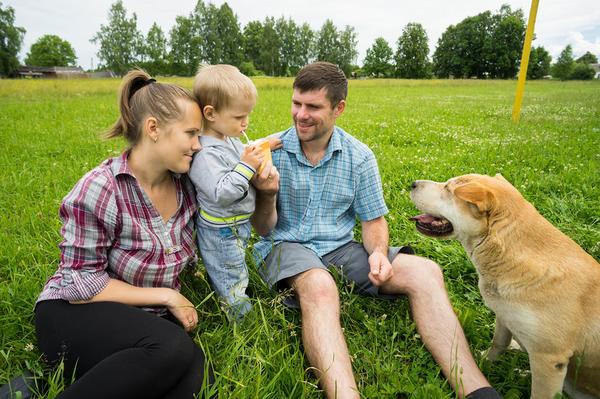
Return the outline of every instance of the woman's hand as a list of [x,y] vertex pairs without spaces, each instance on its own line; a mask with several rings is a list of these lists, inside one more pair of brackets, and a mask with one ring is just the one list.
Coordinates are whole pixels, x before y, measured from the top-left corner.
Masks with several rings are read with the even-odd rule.
[[181,294],[174,290],[170,290],[172,291],[166,305],[168,309],[179,321],[188,332],[195,328],[198,322],[198,314],[193,304]]

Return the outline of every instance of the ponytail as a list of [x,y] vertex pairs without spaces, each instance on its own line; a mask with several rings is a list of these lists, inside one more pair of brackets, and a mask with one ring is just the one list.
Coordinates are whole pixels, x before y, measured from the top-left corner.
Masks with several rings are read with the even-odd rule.
[[120,114],[118,119],[111,128],[103,133],[103,139],[110,139],[122,136],[128,141],[131,147],[135,146],[140,139],[144,120],[151,116],[157,119],[158,124],[165,124],[183,117],[178,100],[196,101],[189,90],[171,83],[158,82],[145,72],[141,70],[131,70],[126,74],[121,83],[119,91],[119,108]]

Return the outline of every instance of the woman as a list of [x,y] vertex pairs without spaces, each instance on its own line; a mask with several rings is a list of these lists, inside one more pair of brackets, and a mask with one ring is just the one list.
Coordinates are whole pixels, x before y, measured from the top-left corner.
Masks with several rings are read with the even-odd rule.
[[196,327],[198,316],[193,304],[180,293],[179,275],[185,266],[197,264],[193,237],[194,191],[186,175],[194,153],[201,149],[198,138],[203,116],[190,91],[176,85],[157,82],[143,71],[130,71],[122,81],[119,100],[120,118],[106,134],[107,138],[126,137],[131,147],[120,156],[107,160],[84,176],[63,200],[60,210],[63,240],[60,244],[61,260],[58,270],[47,282],[36,304],[36,330],[39,348],[50,363],[64,362],[64,377],[76,379],[58,398],[190,398],[209,387],[214,378],[203,352],[186,333]]

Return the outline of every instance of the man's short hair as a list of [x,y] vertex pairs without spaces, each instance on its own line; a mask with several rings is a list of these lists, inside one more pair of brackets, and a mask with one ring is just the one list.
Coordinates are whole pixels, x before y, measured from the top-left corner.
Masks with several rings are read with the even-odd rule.
[[328,62],[316,62],[303,67],[296,77],[293,84],[293,88],[303,92],[317,90],[325,88],[327,92],[326,96],[330,102],[332,109],[341,101],[346,99],[347,94],[348,82],[344,73],[340,68],[335,65]]
[[257,100],[257,92],[256,88],[250,79],[239,71],[235,66],[224,64],[217,65],[201,65],[194,79],[193,88],[193,93],[202,110],[208,105],[212,106],[218,111],[229,106],[234,98],[253,100]]

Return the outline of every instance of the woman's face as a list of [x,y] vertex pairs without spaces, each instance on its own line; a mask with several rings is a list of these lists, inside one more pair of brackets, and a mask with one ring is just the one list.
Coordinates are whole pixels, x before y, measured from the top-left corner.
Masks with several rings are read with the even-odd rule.
[[201,129],[202,119],[202,114],[197,103],[192,101],[182,100],[179,105],[182,110],[182,119],[170,123],[158,129],[159,137],[156,143],[160,157],[164,163],[165,168],[174,173],[185,173],[189,170],[193,154],[201,149],[198,137]]

